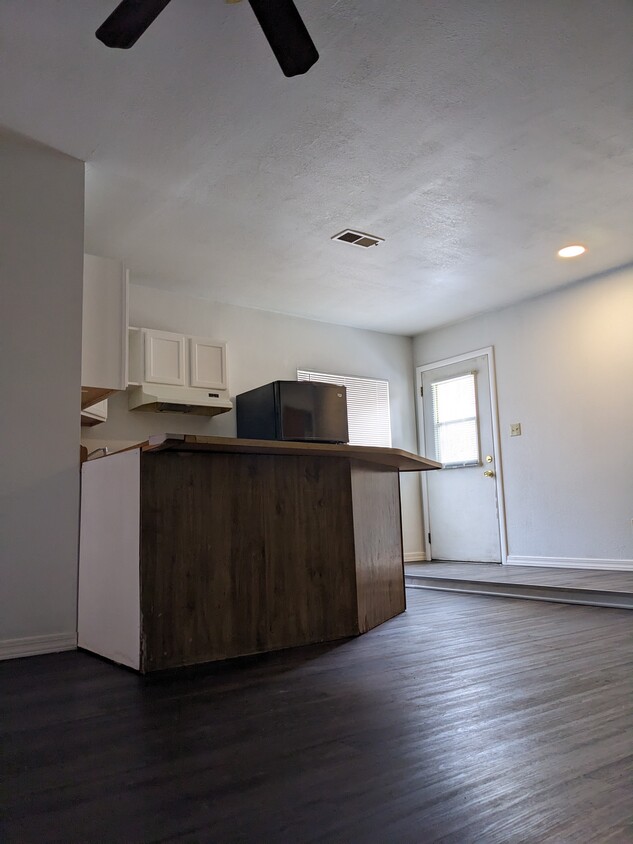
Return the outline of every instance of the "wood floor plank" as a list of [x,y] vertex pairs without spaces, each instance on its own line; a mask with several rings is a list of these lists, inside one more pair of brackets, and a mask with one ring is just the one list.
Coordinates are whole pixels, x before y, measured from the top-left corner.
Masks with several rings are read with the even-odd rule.
[[84,653],[66,653],[0,663],[0,746],[2,750],[2,842],[203,842],[417,844],[622,844],[633,841],[630,779],[633,765],[633,624],[631,612],[410,590],[406,612],[360,638],[151,677],[141,677]]

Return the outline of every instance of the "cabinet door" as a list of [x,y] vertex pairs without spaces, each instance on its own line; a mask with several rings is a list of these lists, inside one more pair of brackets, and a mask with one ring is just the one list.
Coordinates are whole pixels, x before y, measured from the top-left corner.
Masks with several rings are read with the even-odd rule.
[[214,342],[203,338],[192,337],[189,339],[190,349],[190,386],[196,387],[227,390],[226,364],[226,344]]
[[157,383],[181,386],[186,386],[185,355],[185,336],[169,332],[145,330],[145,381],[151,383]]

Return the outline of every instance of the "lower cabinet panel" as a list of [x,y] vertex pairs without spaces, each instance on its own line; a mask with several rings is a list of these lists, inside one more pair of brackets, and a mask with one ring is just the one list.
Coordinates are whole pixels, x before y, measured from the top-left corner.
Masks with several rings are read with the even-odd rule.
[[134,450],[112,455],[106,458],[84,462],[82,469],[78,607],[78,646],[135,669],[140,669],[139,513],[140,451]]
[[[141,558],[142,670],[149,671],[351,636],[359,633],[350,461],[315,457],[167,452],[141,455]],[[396,484],[398,472],[389,472]]]
[[356,575],[359,632],[363,633],[404,611],[406,607],[403,571],[403,557],[399,476],[391,470],[353,460],[352,467],[352,500],[355,537]]

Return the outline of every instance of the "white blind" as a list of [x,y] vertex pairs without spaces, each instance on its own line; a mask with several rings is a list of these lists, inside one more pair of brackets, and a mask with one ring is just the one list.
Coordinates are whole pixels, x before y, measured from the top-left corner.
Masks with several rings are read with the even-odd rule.
[[472,465],[478,465],[480,461],[475,373],[471,372],[461,376],[433,383],[432,388],[433,418],[436,459],[448,468]]
[[355,445],[391,447],[391,435],[389,393],[388,381],[297,370],[297,381],[315,381],[345,386],[347,393],[347,405],[349,436],[349,443]]

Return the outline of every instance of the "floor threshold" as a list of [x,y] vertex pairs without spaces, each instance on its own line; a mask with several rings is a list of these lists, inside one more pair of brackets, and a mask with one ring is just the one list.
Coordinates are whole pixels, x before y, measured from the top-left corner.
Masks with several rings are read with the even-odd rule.
[[406,575],[405,580],[406,587],[410,589],[423,589],[466,593],[487,596],[515,598],[550,602],[623,609],[633,609],[633,594],[601,590],[579,589],[554,586],[539,586],[524,584],[461,580],[454,578]]

